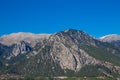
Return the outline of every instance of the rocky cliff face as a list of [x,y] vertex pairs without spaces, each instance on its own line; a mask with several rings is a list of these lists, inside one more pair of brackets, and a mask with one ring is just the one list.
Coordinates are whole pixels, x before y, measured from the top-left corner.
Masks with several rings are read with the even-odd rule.
[[33,50],[32,49],[32,48],[29,43],[22,41],[19,42],[13,45],[12,50],[12,51],[9,56],[8,55],[6,59],[8,59],[8,60],[12,58],[10,57],[15,57],[19,55],[27,53]]
[[[69,69],[67,70],[72,70],[76,72],[80,70],[83,67],[87,65],[98,65],[105,66],[111,70],[113,69],[110,66],[111,66],[115,68],[114,69],[120,71],[119,69],[114,67],[112,63],[108,64],[106,64],[110,62],[105,61],[105,63],[103,59],[103,61],[99,61],[101,60],[95,58],[85,51],[82,47],[85,46],[87,47],[84,48],[89,48],[86,46],[90,46],[97,48],[100,48],[101,44],[103,45],[104,44],[96,40],[84,32],[83,31],[73,30],[67,30],[65,31],[59,32],[55,34],[50,36],[49,39],[46,40],[39,45],[42,46],[38,48],[38,53],[36,50],[37,54],[40,54],[45,52],[49,53],[52,58],[52,61],[53,59],[55,63],[58,62],[61,68],[64,70]],[[97,55],[100,55],[96,53],[94,53]],[[119,67],[120,68],[118,65],[117,67]],[[89,52],[91,52],[90,50]]]
[[44,43],[46,44],[44,45],[51,46],[50,52],[52,57],[54,60],[59,62],[62,69],[68,69],[76,71],[79,71],[81,67],[87,64],[95,64],[96,62],[96,60],[92,57],[87,54],[84,50],[80,49],[80,45],[86,44],[90,45],[94,45],[95,46],[94,40],[93,38],[89,36],[85,33],[81,31],[73,30],[65,30],[67,31],[56,33],[56,34],[51,36],[48,41],[49,42]]
[[38,34],[28,33],[21,32],[17,33],[13,33],[8,35],[3,35],[5,36],[0,37],[0,43],[6,46],[12,47],[11,48],[12,52],[10,53],[9,54],[6,58],[7,59],[11,59],[9,58],[14,57],[20,54],[28,53],[28,52],[32,51],[32,49],[35,45],[41,41],[42,41],[49,38],[50,34]]

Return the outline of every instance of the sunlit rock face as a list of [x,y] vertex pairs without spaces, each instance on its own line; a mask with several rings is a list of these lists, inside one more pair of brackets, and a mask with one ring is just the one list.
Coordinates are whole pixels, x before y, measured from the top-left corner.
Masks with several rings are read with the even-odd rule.
[[82,66],[89,64],[96,64],[96,60],[92,57],[88,55],[85,51],[80,48],[80,45],[84,45],[84,44],[88,45],[92,45],[95,46],[95,43],[93,38],[88,35],[84,32],[75,30],[65,30],[67,31],[60,32],[55,34],[51,36],[50,37],[48,40],[43,43],[43,46],[50,46],[50,48],[49,52],[51,55],[54,61],[55,61],[59,62],[62,69],[68,69],[76,71],[79,71],[80,70]]

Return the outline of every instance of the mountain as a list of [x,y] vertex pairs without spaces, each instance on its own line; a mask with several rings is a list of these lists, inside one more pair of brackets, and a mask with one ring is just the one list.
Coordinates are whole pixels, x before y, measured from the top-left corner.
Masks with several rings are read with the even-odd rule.
[[36,34],[30,33],[21,32],[17,33],[13,33],[8,35],[1,36],[0,39],[0,43],[6,46],[7,46],[11,47],[12,45],[12,50],[9,56],[6,56],[6,59],[10,59],[12,57],[17,56],[17,55],[26,53],[31,51],[34,46],[39,42],[44,40],[45,39],[49,39],[47,38],[51,35],[49,34]]
[[116,34],[109,34],[111,35],[107,35],[99,38],[100,41],[109,43],[113,45],[113,46],[120,47],[120,35]]
[[18,33],[14,33],[7,35],[1,36],[0,39],[0,43],[5,45],[10,46],[14,44],[21,42],[19,41],[24,41],[30,44],[32,44],[30,45],[34,47],[38,41],[46,39],[51,35],[49,34],[36,34],[30,33],[20,32]]
[[120,35],[114,34],[109,34],[111,35],[107,35],[99,38],[101,41],[106,42],[111,42],[120,40]]
[[[105,77],[103,76],[112,77],[119,77],[120,75],[120,50],[110,44],[103,42],[100,41],[96,39],[91,36],[89,36],[86,32],[78,30],[73,29],[69,29],[67,30],[58,32],[49,36],[50,37],[43,39],[45,40],[39,40],[35,46],[34,47],[30,47],[30,43],[23,41],[17,44],[11,46],[7,46],[3,44],[1,44],[0,50],[2,55],[0,55],[1,59],[1,67],[0,74],[13,74],[20,75],[26,77],[37,77],[42,76],[47,77],[60,76],[86,77]],[[4,56],[12,54],[13,48],[15,53],[17,50],[17,54],[14,54],[14,57],[7,59]],[[4,50],[6,50],[8,51],[4,53]]]

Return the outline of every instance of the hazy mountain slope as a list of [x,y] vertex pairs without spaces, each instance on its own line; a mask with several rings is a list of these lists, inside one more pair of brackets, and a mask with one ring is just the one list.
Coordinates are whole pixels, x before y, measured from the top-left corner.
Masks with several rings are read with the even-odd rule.
[[109,34],[111,35],[107,35],[99,38],[101,41],[106,42],[111,42],[120,40],[120,35],[114,34]]
[[32,45],[30,46],[35,46],[38,41],[46,39],[51,35],[49,34],[36,34],[30,33],[21,32],[17,33],[13,33],[8,35],[1,36],[0,39],[0,43],[8,46],[15,44],[21,41],[24,41],[30,44]]
[[100,41],[109,43],[113,45],[114,46],[119,48],[120,46],[120,35],[114,34],[109,34],[111,35],[107,35],[99,38]]

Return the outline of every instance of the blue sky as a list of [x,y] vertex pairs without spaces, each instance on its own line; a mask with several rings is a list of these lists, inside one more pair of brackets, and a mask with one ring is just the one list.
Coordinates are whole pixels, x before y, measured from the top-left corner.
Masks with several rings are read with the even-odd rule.
[[15,32],[24,32],[43,33],[49,33],[51,34],[60,31],[70,28],[82,30],[96,37],[104,36],[104,35],[116,33],[116,34],[120,34],[120,0],[0,0],[0,36],[4,34],[7,34]]

